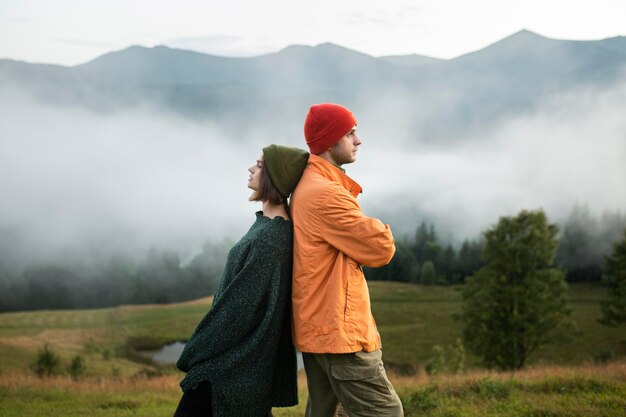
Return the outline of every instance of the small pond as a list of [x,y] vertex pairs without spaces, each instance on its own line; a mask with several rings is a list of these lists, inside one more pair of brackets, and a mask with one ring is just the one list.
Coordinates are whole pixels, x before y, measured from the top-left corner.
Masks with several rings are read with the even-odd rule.
[[173,343],[168,344],[158,349],[154,350],[143,350],[139,352],[142,356],[147,357],[160,364],[175,364],[180,356],[186,344],[178,341]]
[[[159,349],[155,350],[148,350],[140,351],[139,353],[144,356],[149,358],[160,364],[175,364],[180,356],[185,346],[185,343],[179,342],[173,342],[175,343],[168,344]],[[297,356],[298,369],[303,369],[304,367],[301,353],[298,351]]]

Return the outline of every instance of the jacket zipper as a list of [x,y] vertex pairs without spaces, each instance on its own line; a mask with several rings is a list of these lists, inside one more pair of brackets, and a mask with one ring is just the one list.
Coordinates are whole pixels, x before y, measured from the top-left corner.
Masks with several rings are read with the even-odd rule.
[[346,320],[347,309],[348,303],[348,297],[349,283],[349,279],[346,279],[345,295],[344,312],[344,323]]

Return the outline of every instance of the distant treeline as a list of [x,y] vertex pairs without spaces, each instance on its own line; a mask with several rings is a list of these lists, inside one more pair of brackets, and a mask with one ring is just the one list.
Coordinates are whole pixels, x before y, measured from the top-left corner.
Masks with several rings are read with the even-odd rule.
[[232,242],[206,243],[200,252],[187,264],[183,265],[177,253],[151,249],[142,261],[134,261],[119,255],[113,256],[106,260],[99,260],[97,265],[79,265],[59,262],[27,267],[19,276],[10,276],[2,267],[0,257],[0,311],[36,310],[49,309],[75,309],[107,307],[125,304],[166,303],[189,300],[209,296],[217,289],[228,250],[232,247]]
[[[466,277],[470,276],[484,265],[481,258],[484,243],[484,239],[465,240],[457,250],[450,244],[444,244],[439,238],[434,225],[423,222],[418,226],[414,237],[396,241],[396,253],[390,264],[381,268],[365,268],[367,280],[389,280],[421,283],[429,285],[436,284],[454,284],[463,283]],[[602,267],[604,263],[604,257],[611,253],[613,243],[619,241],[626,226],[626,216],[620,212],[605,211],[599,218],[592,215],[586,206],[576,206],[565,223],[561,227],[555,265],[565,271],[567,282],[598,281],[602,280]]]
[[[227,253],[233,242],[209,243],[189,262],[183,264],[177,253],[151,250],[140,262],[120,255],[81,264],[60,261],[46,264],[30,265],[18,273],[11,273],[3,264],[4,254],[0,253],[0,311],[95,308],[126,304],[167,303],[195,299],[212,294],[218,286]],[[397,253],[389,265],[377,269],[365,268],[367,280],[387,280],[435,284],[459,284],[483,266],[481,258],[484,243],[483,239],[466,240],[455,248],[452,244],[441,242],[434,225],[422,222],[411,238],[396,240]],[[568,281],[601,281],[604,256],[611,254],[611,244],[620,240],[626,224],[626,216],[618,212],[606,212],[599,217],[594,217],[586,207],[576,207],[561,228],[555,266],[564,270]]]

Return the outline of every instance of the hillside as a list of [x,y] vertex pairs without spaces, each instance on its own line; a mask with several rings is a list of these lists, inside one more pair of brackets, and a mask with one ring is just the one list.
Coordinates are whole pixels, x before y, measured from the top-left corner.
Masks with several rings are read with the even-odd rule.
[[[95,375],[111,375],[114,368],[122,375],[132,375],[144,368],[159,368],[137,355],[136,350],[154,348],[175,341],[186,340],[209,307],[210,298],[191,302],[163,305],[142,305],[90,310],[21,312],[0,314],[0,368],[4,370],[27,371],[38,351],[47,342],[67,363],[73,355],[83,355],[88,363],[89,374]],[[384,345],[384,359],[389,369],[404,373],[421,372],[432,356],[434,346],[453,344],[460,333],[460,326],[450,316],[460,308],[460,294],[456,287],[435,287],[387,282],[370,282],[370,287],[373,311],[377,321]],[[620,330],[603,327],[595,321],[600,316],[598,301],[604,297],[604,288],[587,284],[571,285],[570,296],[579,332],[571,342],[543,348],[530,358],[530,364],[577,364],[591,361],[603,352],[617,358],[626,358],[626,341]],[[469,356],[469,366],[478,366],[476,359]],[[162,371],[175,371],[172,367],[165,366]],[[571,345],[579,346],[575,351],[570,350]]]
[[[594,318],[598,315],[597,300],[603,296],[602,288],[585,285],[573,285],[569,293],[580,332],[569,344],[542,350],[527,369],[516,373],[496,373],[474,368],[465,374],[428,376],[421,367],[431,355],[433,345],[451,343],[459,329],[449,316],[459,305],[459,293],[453,287],[425,287],[405,284],[377,282],[371,284],[372,304],[382,334],[384,357],[391,378],[403,402],[406,416],[430,416],[461,415],[465,417],[478,417],[510,415],[567,417],[626,416],[626,341],[619,329],[608,330],[598,325]],[[210,298],[192,302],[167,305],[125,306],[112,309],[15,313],[0,314],[0,413],[3,417],[47,415],[51,417],[106,416],[167,416],[172,414],[180,397],[179,381],[182,375],[171,366],[157,366],[136,355],[134,348],[144,348],[187,337],[210,304]],[[38,350],[45,342],[60,355],[64,367],[77,353],[86,359],[87,374],[76,382],[66,375],[37,379],[29,368]],[[306,379],[301,371],[299,381],[299,406],[274,410],[275,416],[302,416],[306,402]],[[611,350],[617,359],[607,364],[593,365],[588,364],[603,351]]]

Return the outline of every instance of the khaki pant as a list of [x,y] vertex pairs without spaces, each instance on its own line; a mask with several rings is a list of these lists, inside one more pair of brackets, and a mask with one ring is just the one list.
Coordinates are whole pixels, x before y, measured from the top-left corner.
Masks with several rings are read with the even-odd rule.
[[347,354],[316,354],[306,353],[302,354],[307,377],[309,396],[305,417],[334,417],[339,401],[348,415],[352,417],[403,417],[402,405],[384,370],[381,350],[371,352],[359,352]]

